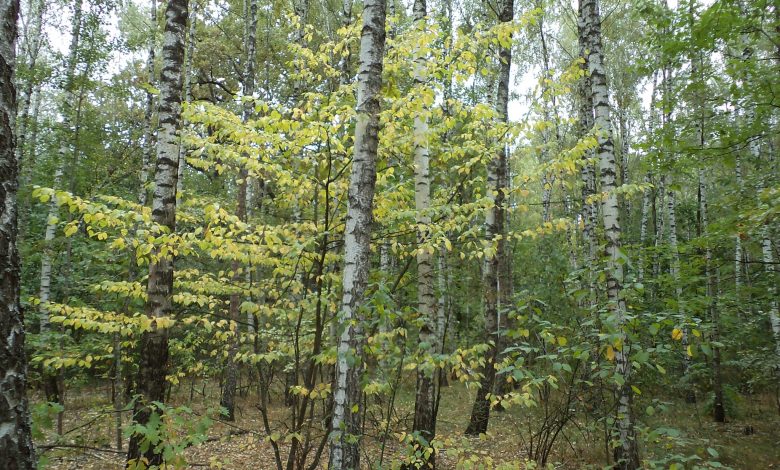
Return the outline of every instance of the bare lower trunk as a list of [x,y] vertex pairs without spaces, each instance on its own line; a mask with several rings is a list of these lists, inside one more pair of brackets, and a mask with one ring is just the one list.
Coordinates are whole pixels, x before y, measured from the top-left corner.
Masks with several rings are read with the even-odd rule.
[[[743,253],[741,233],[738,231],[735,237],[735,254],[734,265],[735,287],[735,293],[738,300],[739,298],[742,284],[742,273]],[[744,187],[742,169],[741,159],[738,154],[736,157],[735,169],[735,173],[739,191],[740,199],[743,195],[743,189]]]
[[[159,124],[154,192],[152,202],[152,220],[169,232],[175,231],[176,213],[176,195],[179,154],[179,131],[181,127],[182,78],[182,66],[184,59],[184,43],[188,6],[188,0],[169,0],[165,14],[166,21],[163,42],[159,105],[158,110]],[[134,417],[139,424],[145,425],[154,411],[151,402],[164,402],[165,398],[168,355],[168,329],[159,327],[153,322],[151,331],[144,332],[140,340],[140,358],[137,382],[138,399],[135,404]],[[145,314],[152,319],[169,317],[173,312],[172,306],[174,267],[173,258],[170,253],[163,253],[158,245],[152,252],[153,258],[149,265]],[[127,461],[136,461],[142,457],[146,458],[149,465],[161,465],[164,457],[151,446],[142,454],[141,447],[143,436],[133,433],[129,445]]]
[[365,0],[363,14],[363,26],[360,45],[354,151],[348,195],[348,204],[344,237],[345,248],[343,278],[343,295],[338,320],[341,330],[337,350],[336,377],[333,396],[332,436],[330,450],[330,467],[334,470],[360,470],[361,404],[360,378],[363,370],[363,330],[364,316],[362,309],[370,265],[371,226],[376,178],[376,167],[379,127],[380,99],[385,39],[386,0]]

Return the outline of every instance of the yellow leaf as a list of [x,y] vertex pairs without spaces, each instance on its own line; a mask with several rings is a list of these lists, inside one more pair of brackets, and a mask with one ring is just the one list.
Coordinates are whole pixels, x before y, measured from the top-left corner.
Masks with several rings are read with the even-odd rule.
[[693,357],[693,352],[692,345],[688,345],[687,349],[687,353],[689,357]]
[[679,329],[675,328],[672,332],[672,339],[679,341],[681,340],[683,336],[683,332]]
[[606,358],[611,361],[614,360],[615,356],[615,352],[612,346],[607,346],[606,353]]

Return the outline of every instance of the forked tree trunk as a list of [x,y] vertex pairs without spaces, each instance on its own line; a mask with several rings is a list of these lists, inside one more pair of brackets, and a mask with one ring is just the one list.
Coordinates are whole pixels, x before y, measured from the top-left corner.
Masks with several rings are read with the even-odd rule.
[[364,316],[362,309],[370,265],[371,226],[376,178],[376,165],[378,145],[380,102],[385,39],[386,0],[366,0],[364,4],[362,33],[360,43],[354,151],[348,195],[348,202],[344,240],[345,248],[343,278],[343,295],[338,320],[341,330],[337,351],[336,376],[333,398],[332,434],[330,449],[330,467],[334,470],[359,470],[360,466],[361,401],[360,379],[363,369],[363,330]]
[[[490,244],[496,243],[496,252],[486,254],[482,273],[484,318],[485,322],[484,340],[489,346],[485,354],[485,363],[482,369],[482,376],[472,409],[469,424],[465,433],[474,436],[487,432],[490,414],[490,396],[494,391],[496,376],[495,366],[498,354],[501,349],[501,337],[499,329],[499,278],[501,274],[501,262],[505,252],[505,195],[507,149],[505,144],[501,141],[500,148],[492,160],[488,163],[487,174],[487,194],[494,205],[488,209],[485,222],[485,240]],[[508,119],[508,110],[510,75],[512,52],[510,47],[499,46],[498,57],[500,63],[495,108],[497,120],[502,123],[506,123]],[[514,13],[514,0],[502,0],[499,7],[498,20],[504,23],[513,21]]]
[[[160,226],[164,232],[171,233],[175,232],[176,210],[176,194],[179,157],[179,131],[181,127],[182,69],[184,58],[184,43],[188,9],[188,0],[169,0],[165,12],[165,29],[163,38],[162,63],[158,112],[159,122],[155,184],[152,202],[152,221]],[[140,357],[137,384],[138,399],[135,404],[134,415],[136,421],[142,425],[147,424],[154,410],[151,405],[153,401],[164,402],[165,396],[168,355],[168,328],[159,328],[153,320],[151,330],[143,333],[140,340]],[[145,314],[152,319],[169,317],[173,312],[172,304],[174,269],[173,257],[170,251],[163,252],[159,246],[153,250],[149,268]],[[142,457],[146,458],[149,465],[161,465],[163,458],[151,445],[142,455],[140,447],[143,436],[139,434],[132,434],[128,451],[128,461],[136,461]]]
[[623,383],[616,388],[617,404],[616,426],[620,442],[613,452],[619,469],[632,470],[641,467],[632,411],[631,364],[627,351],[629,350],[625,299],[622,295],[622,285],[624,276],[622,255],[620,250],[621,242],[620,220],[617,196],[615,192],[617,167],[611,127],[609,99],[601,40],[601,23],[598,0],[581,0],[581,5],[584,23],[583,31],[588,49],[588,64],[591,77],[591,88],[593,100],[595,124],[598,135],[597,157],[598,155],[601,190],[605,195],[602,199],[602,218],[604,231],[606,238],[607,276],[606,289],[609,309],[615,314],[615,326],[620,342],[620,347],[615,348],[616,376],[623,378]]
[[20,276],[21,272],[17,242],[17,199],[19,167],[16,151],[16,137],[14,132],[17,110],[16,91],[14,85],[15,52],[17,37],[18,0],[0,0],[0,402],[0,462],[5,469],[24,470],[37,468],[31,434],[31,426],[27,394],[27,365],[25,353],[25,335],[23,314],[20,303]]
[[[239,373],[235,358],[240,347],[240,336],[238,324],[237,324],[230,344],[225,369],[225,382],[223,386],[221,401],[221,406],[226,409],[226,419],[232,422],[235,418],[235,396]],[[243,94],[248,97],[253,96],[255,89],[257,13],[258,9],[257,0],[249,0],[246,30],[247,30],[245,48],[246,60],[244,73]],[[247,216],[247,204],[248,172],[246,168],[240,168],[237,195],[237,217],[245,223]],[[239,322],[241,297],[237,292],[230,296],[229,314],[232,322]],[[243,282],[242,267],[238,261],[232,261],[232,268],[234,285],[239,285]],[[249,121],[252,111],[252,103],[244,103],[243,118],[244,123]]]

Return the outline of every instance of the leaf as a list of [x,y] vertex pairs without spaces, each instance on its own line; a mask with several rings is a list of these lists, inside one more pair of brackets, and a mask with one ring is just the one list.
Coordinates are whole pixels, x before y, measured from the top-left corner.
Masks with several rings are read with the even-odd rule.
[[611,361],[613,361],[615,357],[615,352],[612,346],[607,346],[606,353],[606,358]]
[[707,451],[713,458],[719,458],[719,454],[716,449],[713,448],[708,446]]
[[683,335],[683,333],[681,329],[675,328],[672,332],[672,339],[678,341],[679,341],[682,339]]

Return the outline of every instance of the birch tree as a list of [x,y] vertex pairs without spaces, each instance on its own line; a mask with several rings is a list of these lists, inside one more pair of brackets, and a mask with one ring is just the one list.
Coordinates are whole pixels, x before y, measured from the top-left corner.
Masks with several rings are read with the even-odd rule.
[[[423,357],[417,371],[417,377],[413,432],[418,432],[423,447],[429,447],[435,434],[436,421],[435,404],[436,391],[434,370],[426,365],[425,357],[437,351],[438,338],[436,337],[437,305],[434,282],[434,250],[424,246],[430,237],[430,227],[431,189],[428,141],[428,106],[423,104],[419,113],[414,117],[413,138],[416,222],[418,227],[417,238],[418,249],[416,255],[418,273],[417,290],[417,305],[422,321],[419,333],[419,344],[418,351]],[[426,55],[419,46],[414,52],[413,64],[414,82],[420,94],[426,93],[425,84]],[[415,0],[413,7],[414,24],[417,31],[424,34],[427,29],[427,8],[425,0]],[[427,463],[429,467],[435,468],[435,454],[431,453]]]
[[[165,27],[163,41],[158,116],[159,122],[154,190],[152,204],[152,221],[159,226],[158,237],[164,238],[175,231],[176,211],[176,190],[179,160],[179,131],[181,127],[182,69],[184,58],[184,43],[188,12],[188,0],[169,0],[165,12]],[[138,397],[134,411],[135,420],[144,426],[153,414],[152,401],[163,402],[165,397],[168,350],[168,329],[157,325],[155,320],[167,318],[172,314],[173,280],[174,269],[172,248],[168,246],[155,246],[149,268],[145,314],[153,320],[151,330],[143,333],[140,342],[140,358],[137,382]],[[129,462],[146,459],[148,465],[162,465],[162,457],[151,445],[142,456],[141,447],[142,436],[136,433],[131,436],[127,458]]]
[[581,0],[584,27],[582,31],[588,54],[587,62],[591,81],[591,91],[594,113],[594,123],[597,134],[598,146],[596,150],[602,195],[601,207],[603,227],[606,239],[607,273],[606,289],[609,309],[614,313],[616,334],[620,345],[615,352],[615,374],[621,378],[616,391],[618,403],[616,425],[619,441],[613,453],[619,469],[632,470],[641,467],[632,411],[631,362],[629,358],[630,347],[627,331],[627,316],[625,300],[622,296],[623,270],[624,256],[621,251],[621,229],[617,195],[615,194],[617,168],[615,152],[612,136],[609,99],[601,36],[601,20],[598,0]]
[[2,26],[0,33],[0,132],[0,447],[0,466],[10,470],[24,470],[37,468],[31,434],[31,426],[26,392],[27,384],[27,362],[25,354],[25,339],[24,318],[20,303],[21,271],[17,242],[17,200],[19,164],[15,148],[17,142],[14,131],[17,111],[16,91],[14,81],[19,0],[1,0],[0,5],[0,19]]
[[360,466],[360,379],[363,368],[363,303],[369,274],[372,213],[376,178],[376,166],[378,145],[380,101],[385,40],[386,0],[365,0],[362,17],[363,21],[360,43],[355,131],[353,158],[349,187],[344,244],[343,292],[338,322],[342,330],[338,341],[330,452],[330,467],[336,470],[358,470]]
[[[489,246],[495,243],[496,251],[485,254],[482,275],[484,322],[484,337],[489,349],[485,353],[485,362],[481,372],[482,376],[472,409],[469,424],[466,430],[466,435],[478,435],[487,432],[490,413],[490,396],[493,392],[496,379],[495,363],[501,348],[501,337],[499,325],[499,280],[502,260],[505,255],[505,239],[507,162],[507,146],[502,142],[499,149],[488,164],[486,193],[492,204],[487,212],[485,222],[485,239]],[[495,110],[497,122],[508,123],[508,111],[510,76],[512,55],[511,40],[509,45],[503,44],[499,45],[498,52],[499,67]],[[497,11],[498,21],[505,24],[514,20],[514,0],[501,0]]]
[[[77,150],[73,145],[78,122],[76,110],[78,97],[75,88],[76,69],[78,62],[78,53],[82,31],[82,0],[76,0],[73,6],[73,15],[71,23],[71,40],[65,62],[65,73],[61,88],[62,94],[60,105],[60,112],[62,120],[60,127],[60,141],[56,159],[53,186],[55,190],[61,188],[67,156]],[[40,332],[45,335],[50,332],[49,314],[47,305],[51,298],[53,261],[54,249],[53,244],[58,224],[59,206],[56,195],[53,195],[49,202],[44,238],[44,245],[41,254],[41,264],[39,289],[40,311]],[[47,400],[61,404],[63,403],[64,387],[62,373],[56,374],[46,370],[43,379]],[[58,431],[62,432],[63,415],[61,411],[58,416]]]
[[143,206],[147,205],[148,191],[147,186],[148,182],[149,168],[151,164],[154,147],[155,128],[154,123],[154,111],[155,97],[151,88],[155,85],[155,64],[157,28],[157,0],[151,0],[150,17],[150,22],[151,26],[146,65],[148,76],[148,87],[146,95],[146,104],[144,116],[146,127],[146,131],[144,139],[139,195],[139,204]]
[[[245,66],[243,81],[243,93],[245,97],[252,97],[255,91],[256,56],[257,18],[258,7],[257,0],[248,0],[248,15],[245,19],[246,23]],[[229,350],[225,370],[225,382],[220,403],[227,411],[226,417],[227,421],[234,421],[235,404],[234,400],[238,378],[238,369],[235,358],[240,346],[239,332],[237,324]],[[239,171],[239,178],[237,192],[237,209],[236,214],[240,220],[246,222],[247,214],[247,193],[249,173],[243,166]],[[241,298],[239,293],[233,293],[230,297],[229,313],[231,321],[238,322],[240,315]],[[239,286],[242,280],[241,264],[236,260],[232,262],[233,279]],[[244,104],[243,115],[243,123],[248,122],[251,117],[252,110],[251,101]]]
[[[28,25],[24,34],[23,42],[20,46],[21,58],[24,62],[24,67],[27,74],[23,83],[18,83],[21,88],[19,112],[16,131],[17,137],[17,153],[21,163],[24,159],[24,155],[27,141],[28,127],[33,121],[31,117],[37,118],[34,105],[33,109],[33,116],[30,116],[31,105],[37,100],[33,96],[41,93],[36,86],[39,79],[37,67],[38,60],[43,43],[43,16],[46,10],[45,0],[36,0],[30,2],[28,6]],[[31,140],[30,144],[34,147],[36,142]]]

